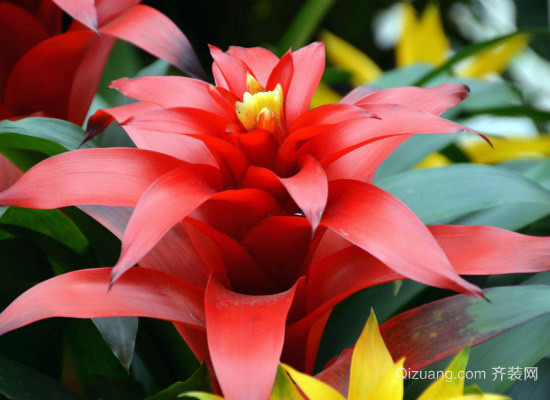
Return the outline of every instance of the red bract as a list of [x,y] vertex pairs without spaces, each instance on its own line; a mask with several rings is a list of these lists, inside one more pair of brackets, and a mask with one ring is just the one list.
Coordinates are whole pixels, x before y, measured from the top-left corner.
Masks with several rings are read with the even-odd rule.
[[[461,278],[458,274],[480,274],[545,270],[550,246],[548,238],[533,238],[490,227],[452,226],[426,227],[401,201],[370,183],[378,165],[396,147],[413,134],[453,133],[469,129],[437,116],[467,96],[466,86],[449,84],[427,89],[411,87],[374,91],[359,88],[338,104],[307,110],[324,68],[324,48],[320,42],[278,58],[265,49],[232,47],[226,52],[211,46],[216,87],[198,80],[179,77],[149,77],[119,80],[110,85],[141,102],[97,112],[91,119],[89,136],[93,136],[114,119],[122,123],[138,148],[83,149],[61,154],[36,165],[9,189],[0,194],[0,204],[39,208],[79,205],[122,239],[122,255],[108,277],[104,271],[84,270],[51,279],[26,292],[0,315],[2,332],[54,315],[86,318],[119,315],[153,316],[173,321],[199,360],[208,359],[227,399],[268,399],[279,359],[310,373],[324,326],[333,306],[354,292],[373,285],[406,277],[427,284],[482,297],[480,289]],[[122,299],[126,296],[135,296],[142,294],[137,310]],[[73,297],[59,305],[59,292]],[[186,312],[175,319],[177,302]],[[73,296],[75,287],[87,296]],[[113,286],[109,294],[104,290],[110,282]],[[138,262],[142,268],[128,270]],[[173,286],[166,277],[173,276]]]
[[[202,70],[186,37],[166,16],[147,6],[138,4],[140,0],[49,0],[19,1],[0,2],[0,45],[2,52],[0,63],[0,119],[8,118],[13,119],[29,115],[39,115],[65,119],[80,125],[82,124],[96,90],[103,68],[116,38],[128,41],[158,57],[163,58],[188,73],[202,76]],[[62,9],[75,19],[66,33],[61,33],[61,21]]]

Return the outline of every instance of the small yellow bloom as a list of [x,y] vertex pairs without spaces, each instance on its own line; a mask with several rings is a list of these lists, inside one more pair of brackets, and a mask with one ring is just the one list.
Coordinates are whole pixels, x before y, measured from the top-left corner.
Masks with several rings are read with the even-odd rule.
[[[404,358],[394,363],[380,333],[374,312],[372,312],[354,350],[351,365],[348,400],[403,400],[404,377],[403,372]],[[504,400],[509,398],[505,396],[481,394],[464,395],[464,374],[459,374],[465,370],[469,354],[469,347],[461,351],[454,359],[438,380],[432,383],[421,395],[417,400]],[[281,393],[282,388],[294,382],[306,396],[310,400],[346,400],[341,394],[326,384],[308,375],[297,371],[288,365],[282,364],[284,370],[292,380],[282,378],[278,375],[276,385]],[[293,396],[287,398],[291,400],[302,400],[297,391]],[[270,400],[282,400],[283,397],[276,397],[272,396]]]
[[416,16],[414,8],[411,3],[402,3],[403,21],[403,30],[396,47],[396,62],[397,66],[404,66],[415,63],[424,62],[436,65],[440,65],[447,59],[450,52],[450,44],[448,39],[445,34],[442,23],[439,8],[435,3],[429,3],[419,20]]
[[550,156],[550,137],[544,134],[534,138],[523,138],[505,139],[495,138],[491,139],[493,144],[493,148],[488,147],[486,143],[476,143],[465,144],[461,146],[462,151],[467,154],[471,161],[476,163],[491,164],[518,159],[542,159]]
[[349,43],[325,30],[321,35],[321,39],[324,41],[328,60],[336,66],[352,74],[351,78],[353,86],[358,86],[375,79],[382,74],[382,70],[365,54]]

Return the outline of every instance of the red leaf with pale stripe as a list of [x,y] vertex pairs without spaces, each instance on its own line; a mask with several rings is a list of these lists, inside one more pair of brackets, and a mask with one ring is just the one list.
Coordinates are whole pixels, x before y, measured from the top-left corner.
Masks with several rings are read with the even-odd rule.
[[143,268],[136,268],[121,278],[115,287],[108,291],[111,268],[99,268],[74,271],[47,280],[26,291],[7,307],[0,315],[0,335],[23,326],[42,319],[54,317],[93,318],[120,316],[141,316],[178,322],[200,328],[204,328],[205,318],[202,307],[204,291],[168,274]]
[[443,251],[426,227],[410,209],[392,195],[370,184],[348,180],[337,180],[329,183],[329,198],[321,224],[327,227],[371,254],[396,272],[416,281],[430,285],[462,292],[476,296],[482,296],[481,290],[460,277],[452,267]]
[[108,148],[104,149],[83,149],[60,154],[45,160],[34,166],[11,187],[0,194],[0,204],[42,209],[58,208],[73,205],[91,204],[121,206],[135,206],[144,191],[158,178],[169,171],[185,164],[184,162],[163,154],[140,149],[124,148]]
[[295,288],[279,294],[259,296],[242,295],[229,290],[215,277],[212,277],[206,289],[205,306],[208,345],[215,372],[226,399],[231,400],[254,399],[268,399],[271,392],[284,341],[286,317],[294,296]]

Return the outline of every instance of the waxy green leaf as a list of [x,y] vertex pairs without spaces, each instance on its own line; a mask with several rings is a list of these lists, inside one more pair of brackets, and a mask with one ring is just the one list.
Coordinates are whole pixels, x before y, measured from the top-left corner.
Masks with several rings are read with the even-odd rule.
[[446,223],[472,212],[498,206],[514,204],[550,206],[550,192],[531,180],[513,172],[496,167],[470,164],[454,164],[444,168],[426,169],[405,172],[379,181],[377,185],[397,197],[412,209],[415,213],[425,224]]

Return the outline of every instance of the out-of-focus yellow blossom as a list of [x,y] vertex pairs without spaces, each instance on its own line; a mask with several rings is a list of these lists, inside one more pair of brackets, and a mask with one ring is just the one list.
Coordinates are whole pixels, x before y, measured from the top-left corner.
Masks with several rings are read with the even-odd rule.
[[[418,169],[427,168],[431,168],[440,167],[452,164],[452,161],[441,153],[432,153],[423,160],[418,164],[414,167]],[[485,142],[485,146],[488,147],[486,143]]]
[[540,135],[542,136],[531,138],[521,138],[505,139],[495,138],[491,139],[494,149],[488,149],[487,143],[470,143],[461,146],[461,150],[469,157],[471,161],[476,163],[491,164],[517,159],[542,159],[546,157],[550,157],[550,137],[547,135]]
[[425,9],[420,18],[417,18],[413,5],[409,3],[401,3],[403,29],[395,50],[396,62],[397,66],[404,66],[421,62],[429,63],[437,66],[443,63],[447,59],[450,52],[450,43],[444,31],[439,8],[435,3],[430,3]]
[[[351,364],[348,400],[403,400],[404,385],[403,381],[405,370],[403,366],[404,358],[394,363],[380,333],[375,315],[372,312],[354,350]],[[470,348],[466,348],[457,355],[446,370],[442,373],[440,378],[431,384],[420,396],[418,400],[498,400],[509,399],[505,396],[486,394],[472,394],[464,395],[464,378],[460,379],[466,366]],[[276,386],[285,384],[290,385],[294,382],[309,400],[346,400],[341,394],[326,384],[310,376],[297,371],[288,365],[282,364],[283,368],[292,380],[277,379]],[[271,400],[304,400],[297,390],[289,397],[290,391],[284,391],[286,397],[276,397],[272,395]]]
[[469,58],[465,63],[458,67],[455,71],[457,75],[465,77],[475,77],[482,78],[491,74],[500,74],[504,72],[516,54],[527,46],[529,42],[529,35],[516,35],[498,44],[485,49],[481,51],[474,56]]
[[[415,10],[411,3],[401,3],[401,12],[403,28],[395,49],[396,65],[400,67],[420,62],[428,63],[437,66],[445,62],[451,53],[449,41],[444,31],[439,8],[436,3],[431,3],[426,7],[421,16],[417,17]],[[461,63],[455,71],[457,76],[479,78],[502,73],[507,67],[514,56],[528,45],[529,37],[525,35],[517,35],[479,52]],[[347,42],[329,32],[324,31],[321,36],[325,43],[328,60],[334,65],[352,75],[352,84],[356,86],[369,82],[377,78],[381,72],[372,59]],[[545,138],[523,140],[508,140],[505,144],[501,144],[493,150],[487,148],[485,144],[465,145],[461,148],[476,163],[490,163],[521,158],[540,158],[549,154],[547,148],[549,141]],[[338,102],[341,96],[328,86],[321,84],[312,101],[312,107]],[[422,168],[444,166],[452,162],[441,154],[432,154],[420,163],[416,168]]]
[[328,59],[335,65],[351,74],[351,82],[354,86],[358,86],[364,83],[378,78],[383,72],[374,61],[361,51],[344,40],[327,31],[321,32],[321,39],[324,41]]

